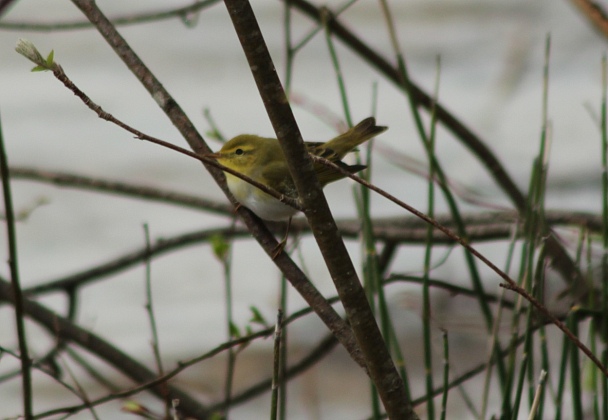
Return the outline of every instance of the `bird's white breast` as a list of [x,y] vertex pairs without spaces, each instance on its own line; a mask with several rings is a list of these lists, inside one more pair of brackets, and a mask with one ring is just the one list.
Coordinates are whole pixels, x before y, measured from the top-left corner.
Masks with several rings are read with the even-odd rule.
[[251,210],[259,217],[265,220],[274,221],[285,221],[295,214],[296,210],[260,190],[256,187],[246,182],[241,179],[230,174],[226,174],[228,186],[231,192],[240,203]]

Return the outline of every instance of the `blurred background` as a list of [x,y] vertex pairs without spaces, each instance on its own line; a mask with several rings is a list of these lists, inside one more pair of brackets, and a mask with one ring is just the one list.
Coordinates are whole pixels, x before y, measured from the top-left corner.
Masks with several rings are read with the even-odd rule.
[[[440,56],[439,99],[443,105],[477,133],[497,155],[524,191],[527,187],[533,160],[538,152],[542,120],[543,64],[547,36],[551,39],[548,115],[552,127],[547,208],[601,212],[601,148],[598,122],[601,94],[601,62],[607,43],[569,1],[471,0],[409,0],[390,3],[411,78],[432,94]],[[228,202],[198,161],[145,142],[96,116],[48,72],[31,73],[32,64],[13,50],[18,38],[29,38],[45,56],[50,50],[73,82],[110,114],[145,133],[187,147],[175,128],[94,28],[48,31],[18,29],[11,24],[80,22],[86,19],[71,2],[21,0],[0,19],[0,107],[3,134],[10,164],[142,184]],[[72,274],[145,246],[143,225],[147,223],[153,240],[210,227],[230,226],[231,218],[173,206],[69,189],[15,179],[12,184],[16,211],[34,209],[18,226],[18,247],[22,286],[29,287]],[[221,2],[188,17],[188,24],[177,18],[118,27],[122,35],[182,107],[204,136],[211,128],[203,113],[208,109],[224,137],[245,133],[274,136],[225,7]],[[161,353],[168,367],[209,350],[226,340],[223,267],[203,243],[155,259],[151,267]],[[397,88],[336,41],[354,123],[375,112],[379,124],[391,128],[375,141],[372,182],[419,209],[426,210],[427,179],[403,170],[407,157],[424,161],[425,153],[415,131],[408,103]],[[152,364],[148,318],[145,310],[144,265],[81,289],[78,323],[116,344],[122,350]],[[364,418],[369,414],[368,383],[340,347],[329,358],[290,385],[288,418]],[[292,77],[293,109],[305,139],[318,141],[334,137],[337,129],[319,116],[343,118],[343,109],[325,38],[321,31],[296,55]],[[235,324],[247,326],[254,305],[272,322],[278,306],[280,274],[253,239],[235,240],[232,257]],[[484,170],[448,132],[438,130],[436,151],[450,179],[475,192],[481,202],[509,208],[508,202]],[[436,296],[435,321],[450,331],[452,350],[464,349],[462,361],[455,364],[456,371],[485,356],[483,323],[474,309],[447,296]],[[398,284],[389,287],[391,309],[401,337],[407,341],[410,374],[421,370],[419,287]],[[343,23],[382,55],[395,62],[381,11],[376,2],[358,1],[339,17]],[[272,0],[256,0],[253,6],[280,76],[285,75],[284,3]],[[214,402],[223,394],[223,364],[203,363],[187,370],[175,383]],[[256,341],[239,359],[236,387],[240,388],[271,372],[271,340]],[[97,3],[110,19],[185,6],[191,2],[101,0]],[[79,402],[45,375],[35,374],[35,412]],[[312,239],[304,237],[298,249],[314,284],[328,297],[336,292]],[[289,328],[292,354],[303,354],[326,333],[325,327],[311,315]],[[325,189],[336,218],[357,216],[349,180]],[[0,418],[15,416],[21,411],[19,379],[0,382]],[[392,263],[392,272],[421,273],[424,247],[411,247]],[[13,309],[0,306],[0,346],[17,350]],[[34,324],[28,323],[32,355],[43,355],[54,340]],[[463,258],[451,258],[432,274],[464,283]],[[267,417],[267,398],[234,408],[233,418]],[[373,216],[403,215],[404,211],[380,197],[372,197]],[[296,42],[316,25],[295,10],[292,26]],[[120,401],[98,407],[101,418],[133,418],[120,412]],[[504,266],[504,246],[486,245],[482,251],[499,266]],[[67,302],[59,294],[38,299],[63,315]],[[0,372],[7,373],[18,367],[17,361],[5,355],[0,362]],[[356,265],[360,265],[360,244],[347,242]],[[289,291],[291,310],[305,306],[295,291]],[[485,275],[489,293],[498,291],[498,278]],[[137,399],[158,409],[157,401],[141,393]],[[455,403],[450,419],[468,413]],[[0,255],[7,259],[6,240],[1,240]],[[92,395],[105,395],[91,380]],[[344,3],[332,0],[323,3],[335,9]],[[128,384],[118,373],[110,373],[118,383]],[[2,264],[0,274],[8,279],[8,265]],[[480,354],[466,353],[475,342]],[[447,209],[442,200],[437,201],[437,212]],[[422,384],[412,384],[413,393],[423,390]],[[86,410],[73,418],[90,418]],[[443,351],[438,337],[437,356]],[[464,209],[481,210],[465,203]]]

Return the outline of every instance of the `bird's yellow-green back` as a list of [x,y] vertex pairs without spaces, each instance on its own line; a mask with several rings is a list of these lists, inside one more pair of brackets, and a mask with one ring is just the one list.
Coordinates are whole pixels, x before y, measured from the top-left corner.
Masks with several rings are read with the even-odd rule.
[[[297,192],[281,147],[276,139],[245,134],[237,136],[225,143],[219,152],[211,155],[217,159],[219,163],[292,198],[297,198]],[[341,161],[344,156],[361,144],[386,130],[386,127],[376,126],[375,119],[371,117],[364,120],[344,133],[324,143],[305,142],[307,149],[311,154],[323,157],[351,173],[355,173],[365,168],[365,165],[349,165]],[[268,220],[280,220],[290,213],[289,207],[245,181],[231,174],[227,174],[228,186],[239,202],[251,209],[259,216]],[[319,162],[314,162],[314,170],[319,181],[322,186],[345,177],[342,172]]]

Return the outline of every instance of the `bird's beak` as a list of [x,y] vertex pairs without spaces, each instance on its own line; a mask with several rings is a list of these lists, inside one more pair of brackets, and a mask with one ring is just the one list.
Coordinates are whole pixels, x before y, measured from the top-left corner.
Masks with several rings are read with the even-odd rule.
[[215,153],[206,153],[201,155],[204,157],[213,159],[217,159],[221,157],[221,153],[217,152]]

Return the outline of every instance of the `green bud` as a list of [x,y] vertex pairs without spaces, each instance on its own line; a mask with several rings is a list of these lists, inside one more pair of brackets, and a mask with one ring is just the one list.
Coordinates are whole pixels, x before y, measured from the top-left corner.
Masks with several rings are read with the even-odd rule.
[[19,39],[15,49],[17,52],[37,65],[31,71],[44,71],[49,70],[53,71],[57,65],[54,61],[54,51],[52,50],[49,54],[45,60],[32,42],[26,39]]

